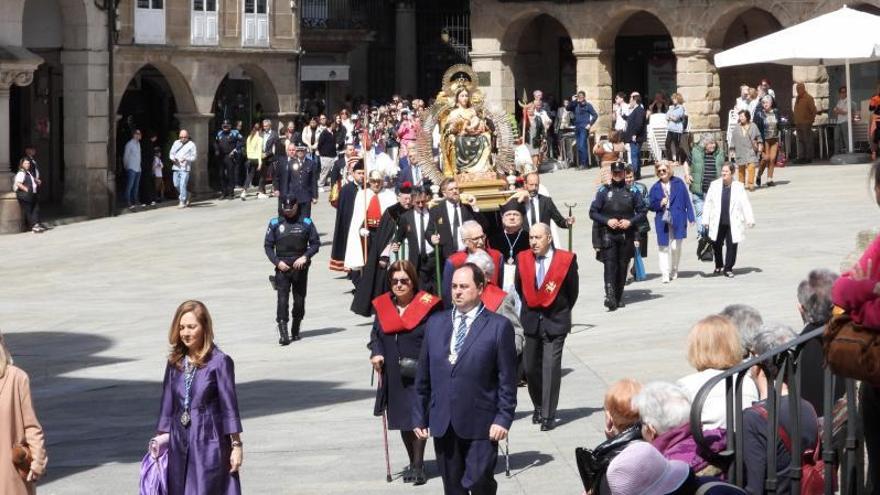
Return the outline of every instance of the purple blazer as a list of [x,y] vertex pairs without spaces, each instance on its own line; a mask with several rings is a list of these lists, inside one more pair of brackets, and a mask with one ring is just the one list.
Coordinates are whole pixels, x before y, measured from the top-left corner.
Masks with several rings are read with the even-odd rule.
[[[655,438],[652,443],[667,459],[687,462],[694,472],[698,473],[710,465],[700,454],[696,442],[690,432],[690,425],[686,423]],[[719,453],[726,448],[726,438],[725,431],[721,429],[704,430],[703,434],[709,443],[712,453]]]
[[157,431],[170,433],[170,442],[168,454],[168,495],[201,494],[236,495],[242,494],[238,474],[229,474],[231,449],[227,435],[242,432],[236,391],[233,360],[215,346],[204,366],[196,370],[191,389],[191,422],[187,428],[181,424],[180,417],[183,410],[184,384],[184,372],[168,363],[166,369]]

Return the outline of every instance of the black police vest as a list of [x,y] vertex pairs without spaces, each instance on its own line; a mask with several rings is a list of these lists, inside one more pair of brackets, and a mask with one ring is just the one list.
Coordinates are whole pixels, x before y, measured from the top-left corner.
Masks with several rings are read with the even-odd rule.
[[236,148],[235,143],[235,139],[233,139],[233,135],[230,131],[229,133],[221,133],[218,139],[218,148],[222,154],[227,155],[231,153]]
[[634,194],[628,187],[617,187],[611,186],[606,189],[604,193],[606,195],[604,204],[601,213],[606,216],[611,218],[624,219],[632,218],[635,214],[635,209],[633,205],[633,198]]
[[310,235],[310,230],[308,226],[300,222],[293,223],[285,221],[278,225],[277,230],[275,247],[276,255],[280,258],[290,258],[302,256],[305,252],[307,248]]

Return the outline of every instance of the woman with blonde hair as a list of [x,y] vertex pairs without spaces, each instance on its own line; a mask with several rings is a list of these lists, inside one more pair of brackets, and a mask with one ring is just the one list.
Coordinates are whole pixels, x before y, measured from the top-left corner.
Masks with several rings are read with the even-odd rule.
[[687,117],[683,98],[680,93],[673,93],[671,97],[671,105],[666,113],[667,125],[666,151],[668,159],[678,164],[685,162],[687,159],[687,154],[686,147],[682,146],[682,138],[683,134],[686,130],[686,121]]
[[[693,402],[698,392],[709,380],[741,362],[744,354],[736,327],[726,316],[711,315],[697,322],[690,331],[687,341],[687,356],[689,364],[697,371],[680,379],[675,383],[686,392],[690,401]],[[702,430],[708,430],[727,427],[725,382],[722,380],[712,388],[703,405],[702,414]],[[758,400],[758,393],[754,380],[744,375],[742,387],[742,403],[743,409],[750,407],[753,402]]]
[[43,431],[32,406],[28,374],[13,364],[13,360],[0,332],[0,426],[0,489],[0,493],[7,495],[33,495],[36,491],[35,483],[46,472],[47,460]]
[[208,493],[230,495],[240,495],[241,489],[238,473],[243,457],[240,434],[242,430],[236,393],[233,360],[216,347],[210,313],[202,302],[190,300],[183,303],[177,308],[169,332],[170,351],[166,367],[157,433],[170,433],[170,443],[168,453],[168,494]]

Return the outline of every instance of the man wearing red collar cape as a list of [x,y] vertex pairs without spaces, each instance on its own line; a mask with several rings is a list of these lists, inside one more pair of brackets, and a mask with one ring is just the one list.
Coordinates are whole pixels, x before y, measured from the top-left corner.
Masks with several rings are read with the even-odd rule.
[[529,394],[535,408],[532,419],[534,424],[541,424],[541,431],[552,430],[555,426],[555,418],[561,383],[561,358],[565,339],[571,328],[571,311],[578,297],[578,270],[575,253],[553,248],[550,227],[543,223],[537,223],[530,228],[529,239],[531,249],[518,254],[518,268],[515,280],[515,287],[522,300],[520,319],[524,327],[525,341],[523,355]]

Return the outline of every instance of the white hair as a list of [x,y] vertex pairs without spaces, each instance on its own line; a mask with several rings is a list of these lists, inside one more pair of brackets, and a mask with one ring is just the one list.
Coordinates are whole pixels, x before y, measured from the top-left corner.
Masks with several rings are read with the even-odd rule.
[[751,306],[743,304],[733,304],[726,307],[721,311],[720,315],[728,317],[737,329],[743,351],[747,352],[753,349],[756,335],[763,324],[763,321],[760,312],[755,308]]
[[476,232],[478,229],[481,233],[483,231],[482,227],[477,221],[473,220],[467,220],[460,225],[460,231],[462,238],[469,237],[471,233]]
[[643,424],[653,427],[658,436],[682,425],[690,421],[691,403],[687,393],[681,388],[671,383],[665,382],[651,382],[644,386],[641,391],[633,400],[633,405],[638,411]]
[[485,250],[480,249],[468,255],[466,262],[474,264],[482,270],[487,280],[494,276],[495,268],[494,262],[489,254]]

